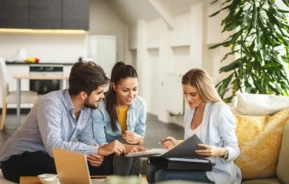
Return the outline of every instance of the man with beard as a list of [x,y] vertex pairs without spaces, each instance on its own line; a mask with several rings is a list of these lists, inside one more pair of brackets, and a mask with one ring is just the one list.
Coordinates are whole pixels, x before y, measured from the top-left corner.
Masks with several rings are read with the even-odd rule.
[[104,96],[104,87],[109,81],[102,68],[91,62],[80,61],[74,64],[71,70],[69,81],[69,89],[52,92],[40,98],[31,110],[24,121],[23,125],[11,136],[2,149],[0,156],[3,174],[6,179],[18,183],[21,176],[35,176],[45,173],[56,173],[55,165],[52,153],[52,148],[55,147],[86,154],[89,165],[90,173],[94,175],[112,174],[112,156],[107,156],[114,153],[119,155],[125,151],[124,146],[118,141],[99,147],[95,142],[93,138],[92,125],[91,110],[97,108],[99,102]]

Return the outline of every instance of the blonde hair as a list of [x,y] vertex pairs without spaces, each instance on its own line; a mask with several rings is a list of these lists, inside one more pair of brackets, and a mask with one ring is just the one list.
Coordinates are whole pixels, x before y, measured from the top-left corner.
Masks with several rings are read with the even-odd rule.
[[186,85],[190,84],[189,85],[196,87],[198,92],[203,100],[206,102],[223,102],[223,101],[218,94],[210,76],[207,72],[203,70],[198,68],[196,68],[189,70],[182,78],[182,84]]

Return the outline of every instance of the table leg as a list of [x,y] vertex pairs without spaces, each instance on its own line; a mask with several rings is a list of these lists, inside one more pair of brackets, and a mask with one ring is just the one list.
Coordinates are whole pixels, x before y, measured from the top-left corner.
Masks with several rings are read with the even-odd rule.
[[17,79],[17,85],[16,89],[17,87],[16,95],[17,111],[17,125],[19,128],[20,124],[20,112],[21,96],[21,79]]

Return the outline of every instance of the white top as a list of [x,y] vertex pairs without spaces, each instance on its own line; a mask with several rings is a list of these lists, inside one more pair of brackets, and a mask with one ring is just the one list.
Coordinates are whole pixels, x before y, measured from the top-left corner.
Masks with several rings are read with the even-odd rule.
[[195,134],[200,138],[201,129],[200,126],[201,128],[200,124],[198,127],[193,130],[192,131],[191,127],[188,128],[187,137],[190,137],[194,135]]

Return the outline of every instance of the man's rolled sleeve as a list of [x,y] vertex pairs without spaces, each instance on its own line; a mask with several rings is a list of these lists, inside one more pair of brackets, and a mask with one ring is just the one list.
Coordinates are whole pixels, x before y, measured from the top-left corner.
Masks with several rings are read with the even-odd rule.
[[87,145],[86,150],[84,153],[85,154],[98,154],[98,150],[99,146],[95,146]]

